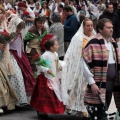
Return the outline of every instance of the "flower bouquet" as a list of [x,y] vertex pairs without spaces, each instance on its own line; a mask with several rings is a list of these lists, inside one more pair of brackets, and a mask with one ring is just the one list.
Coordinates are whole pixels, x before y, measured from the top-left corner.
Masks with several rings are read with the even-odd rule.
[[6,48],[3,50],[3,53],[1,57],[2,57],[2,60],[0,61],[3,61],[5,66],[6,66],[6,70],[8,71],[8,75],[14,75],[15,72],[13,67],[12,64],[10,57],[9,49],[9,45],[7,45],[11,40],[15,37],[16,33],[12,33],[10,34],[5,30],[1,32],[0,30],[0,44],[6,44]]
[[[32,60],[36,65],[41,66],[48,68],[52,68],[50,67],[51,61],[47,60],[46,60],[42,57],[40,57],[40,54],[36,54],[33,58]],[[55,77],[54,73],[52,71],[51,75],[54,77]]]
[[23,11],[22,18],[25,22],[26,25],[28,26],[32,23],[25,18],[31,18],[29,12],[25,11],[24,13]]
[[30,17],[29,12],[25,11],[26,12],[23,12],[24,17],[29,17],[29,15]]
[[10,34],[5,30],[2,32],[0,32],[0,43],[3,44],[7,44],[14,38],[15,34],[16,33],[12,33]]

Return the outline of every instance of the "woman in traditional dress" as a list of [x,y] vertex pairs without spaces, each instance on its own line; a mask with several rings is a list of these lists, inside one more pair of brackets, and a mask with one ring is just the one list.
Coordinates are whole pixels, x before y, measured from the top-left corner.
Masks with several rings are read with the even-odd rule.
[[16,104],[17,106],[21,106],[29,104],[28,98],[26,93],[24,81],[23,75],[21,70],[17,62],[12,54],[10,54],[11,61],[15,71],[15,75],[13,76],[9,76],[9,80],[17,96],[18,100]]
[[80,113],[80,116],[84,117],[88,116],[87,115],[83,100],[85,90],[87,85],[85,80],[83,76],[83,70],[82,66],[83,64],[83,60],[81,59],[82,53],[82,49],[85,47],[89,40],[93,38],[95,34],[94,30],[93,29],[93,23],[91,19],[86,18],[81,25],[81,26],[77,32],[73,37],[71,41],[70,45],[65,55],[64,62],[65,60],[65,65],[63,68],[62,81],[61,79],[62,87],[62,97],[63,101],[66,106],[67,111],[69,114],[73,113],[77,115]]
[[47,30],[48,30],[51,23],[50,23],[49,19],[50,15],[50,11],[48,7],[48,3],[46,1],[42,1],[41,4],[41,8],[39,12],[41,15],[45,15],[46,17],[45,26]]
[[54,34],[56,37],[57,35],[57,38],[59,46],[58,51],[58,55],[60,59],[63,59],[65,53],[64,48],[64,29],[62,24],[61,23],[61,16],[57,13],[53,13],[51,16],[51,20],[53,23],[50,27],[49,33]]
[[32,68],[33,72],[37,72],[36,65],[31,61],[34,55],[38,53],[39,54],[41,54],[41,50],[40,43],[41,42],[43,38],[48,32],[44,26],[45,20],[46,20],[45,16],[37,16],[39,17],[35,18],[34,26],[31,27],[27,33],[24,39],[25,44],[25,48],[28,41],[29,42],[27,46],[26,52]]
[[[7,110],[11,110],[15,109],[15,105],[17,101],[17,97],[9,81],[8,74],[9,76],[13,75],[13,72],[9,72],[14,70],[13,69],[12,66],[10,67],[7,66],[11,65],[10,55],[9,54],[9,50],[7,49],[8,45],[6,44],[7,43],[7,39],[6,41],[5,39],[6,43],[2,43],[1,42],[3,42],[3,40],[4,39],[1,39],[1,37],[0,37],[0,108],[0,113],[3,113],[3,109],[2,111],[1,107],[7,107]],[[5,22],[4,24],[5,18],[4,14],[5,12],[4,8],[0,7],[0,9],[2,12],[0,14],[0,35],[1,36],[2,32],[4,34],[5,34],[4,29],[5,31],[4,27],[5,29]]]
[[[40,117],[42,117],[42,115],[41,113],[46,114],[63,114],[64,112],[64,106],[62,102],[61,95],[61,89],[59,72],[60,72],[62,65],[59,60],[57,52],[58,48],[58,42],[57,42],[55,37],[51,34],[47,34],[43,39],[41,43],[42,49],[46,49],[45,53],[42,56],[43,59],[49,62],[49,68],[45,67],[41,65],[39,67],[37,64],[38,73],[39,77],[38,75],[37,83],[34,90],[31,101],[31,103],[30,105],[38,111],[38,115],[41,115]],[[54,73],[54,77],[53,75]]]
[[25,22],[25,27],[22,31],[22,36],[24,40],[24,38],[26,33],[33,24],[35,19],[35,16],[33,11],[23,2],[19,2],[18,5],[18,9],[22,11],[21,17]]
[[36,2],[35,7],[33,10],[34,13],[36,17],[39,15],[39,12],[41,8],[40,2]]
[[22,47],[22,41],[21,30],[23,29],[25,24],[22,19],[18,17],[13,17],[15,18],[12,18],[8,26],[8,30],[11,34],[11,32],[15,32],[16,34],[13,40],[12,41],[11,43],[10,41],[9,48],[11,53],[14,57],[16,60],[18,64],[21,69],[23,75],[25,87],[27,95],[28,96],[30,97],[32,94],[34,86],[36,82],[36,81],[33,74],[29,61],[25,53],[23,52]]
[[36,0],[28,0],[28,6],[33,10],[35,7]]
[[[18,100],[16,104],[17,105],[19,106],[24,104],[28,104],[27,95],[26,94],[24,82],[22,73],[20,67],[18,65],[16,60],[15,60],[13,55],[9,53],[9,47],[7,44],[7,48],[8,52],[7,54],[10,54],[10,60],[13,67],[11,68],[14,68],[15,74],[11,76],[9,76],[9,81],[14,90],[15,94],[16,93]],[[7,23],[5,19],[1,24],[0,26],[0,30],[3,31],[5,30],[8,31],[7,27]]]

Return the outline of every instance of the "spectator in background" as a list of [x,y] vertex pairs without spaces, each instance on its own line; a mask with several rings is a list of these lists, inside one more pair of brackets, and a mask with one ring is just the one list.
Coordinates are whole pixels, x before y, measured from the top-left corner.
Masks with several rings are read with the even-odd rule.
[[120,4],[119,4],[116,11],[115,12],[118,16],[119,18],[119,22],[120,20]]
[[65,50],[66,52],[69,45],[72,38],[77,31],[79,26],[77,17],[75,15],[73,12],[71,7],[69,6],[65,6],[64,9],[63,8],[66,18],[66,19],[64,23],[64,40],[65,44],[64,42],[65,48]]
[[4,6],[3,3],[4,5],[4,0],[0,0],[0,5],[4,7]]
[[57,36],[58,45],[59,45],[58,51],[58,55],[60,59],[63,59],[64,53],[65,55],[64,48],[64,29],[62,24],[61,23],[61,16],[57,13],[53,13],[51,16],[51,20],[53,23],[50,28],[49,33],[53,34],[53,35]]
[[65,0],[64,2],[66,7],[67,6],[69,5],[69,0]]
[[36,2],[35,7],[33,10],[33,11],[36,17],[37,16],[39,15],[39,12],[41,8],[41,6],[39,2]]
[[86,14],[85,8],[85,5],[82,5],[81,9],[78,13],[77,15],[79,19],[80,24],[80,26],[82,22],[85,18]]
[[103,0],[100,0],[98,5],[97,6],[98,10],[103,12],[106,8],[104,2],[103,4]]
[[49,20],[50,15],[50,11],[48,7],[48,3],[46,1],[42,1],[41,4],[41,8],[39,12],[39,14],[47,16],[46,17],[46,19],[45,26],[48,30],[50,25],[51,24]]
[[74,5],[74,0],[70,0],[69,5],[69,7],[70,5],[72,9],[74,14],[77,15],[77,10],[75,6]]
[[49,7],[49,9],[53,12],[58,12],[58,8],[57,10],[59,4],[59,0],[56,0],[52,2],[52,3]]
[[65,7],[61,4],[59,4],[58,9],[58,13],[62,16],[63,11],[63,7]]
[[106,4],[111,3],[113,4],[114,10],[114,12],[117,8],[118,4],[118,0],[107,0]]
[[32,10],[23,2],[19,2],[18,5],[18,9],[22,11],[22,14],[20,14],[21,18],[25,21],[25,27],[22,31],[22,37],[24,38],[26,33],[33,24],[34,20],[35,20],[35,16]]
[[66,17],[63,10],[64,6],[61,4],[59,4],[58,9],[58,14],[60,14],[61,18],[61,23],[63,24],[66,18]]
[[100,15],[99,19],[106,18],[111,20],[113,24],[113,38],[117,41],[120,36],[120,32],[119,21],[118,17],[114,12],[113,4],[112,3],[108,3],[106,6],[106,11],[104,11],[102,15]]
[[35,7],[36,0],[28,0],[28,6],[33,10]]
[[11,5],[11,3],[10,5],[9,0],[4,0],[4,4],[3,4],[5,9],[8,10],[13,7]]

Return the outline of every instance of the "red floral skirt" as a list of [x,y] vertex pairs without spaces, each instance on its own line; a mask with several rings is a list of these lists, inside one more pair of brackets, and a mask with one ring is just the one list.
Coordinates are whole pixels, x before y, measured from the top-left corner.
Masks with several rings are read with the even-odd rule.
[[25,53],[23,52],[22,51],[22,55],[21,59],[18,55],[16,50],[10,50],[10,51],[16,60],[21,70],[23,75],[24,81],[26,92],[28,96],[31,96],[34,89],[34,87],[36,83],[36,79],[34,77],[33,72],[30,65],[29,61]]
[[64,107],[63,103],[59,101],[59,100],[55,94],[53,90],[50,89],[47,85],[47,78],[43,75],[39,75],[37,81],[36,85],[34,89],[33,95],[32,96],[30,105],[37,111],[50,114],[60,114],[64,113]]

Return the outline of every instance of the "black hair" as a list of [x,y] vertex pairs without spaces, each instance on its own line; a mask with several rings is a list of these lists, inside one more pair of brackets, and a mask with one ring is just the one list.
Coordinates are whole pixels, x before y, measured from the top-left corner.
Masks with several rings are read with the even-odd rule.
[[46,41],[44,45],[44,46],[47,50],[51,50],[49,49],[54,46],[56,40],[55,39],[51,39],[47,41]]
[[113,3],[107,3],[106,6],[107,9],[109,6],[109,5],[113,5]]
[[70,12],[68,11],[73,12],[72,8],[70,6],[66,6],[62,9],[66,11],[66,12]]
[[61,4],[60,3],[58,7],[60,8],[62,8],[65,7]]

